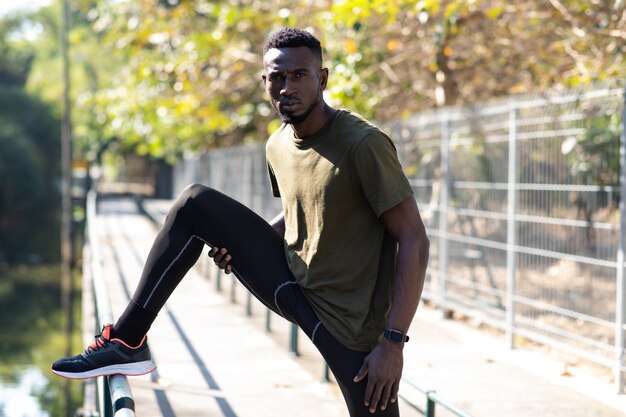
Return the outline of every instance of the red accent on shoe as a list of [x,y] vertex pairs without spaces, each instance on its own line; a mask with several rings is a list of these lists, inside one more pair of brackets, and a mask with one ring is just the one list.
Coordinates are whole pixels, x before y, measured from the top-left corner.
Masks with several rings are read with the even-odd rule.
[[102,332],[90,346],[93,350],[103,345],[105,343],[101,339],[113,342],[114,341],[118,342],[122,344],[126,347],[132,349],[136,349],[143,345],[148,335],[144,335],[140,342],[137,346],[131,346],[127,343],[122,340],[123,339],[115,338],[111,339],[111,330],[113,326],[112,324],[106,324],[103,328]]
[[122,340],[118,338],[110,339],[110,341],[116,341],[122,344],[128,348],[132,349],[136,349],[143,345],[143,344],[147,338],[147,335],[144,335],[144,336],[140,342],[137,346],[131,346]]

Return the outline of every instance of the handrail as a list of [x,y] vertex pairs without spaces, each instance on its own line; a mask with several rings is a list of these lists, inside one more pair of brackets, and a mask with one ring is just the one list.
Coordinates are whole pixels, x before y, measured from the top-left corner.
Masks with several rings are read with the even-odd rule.
[[437,403],[450,412],[459,417],[472,417],[471,415],[461,410],[442,398],[433,390],[426,389],[407,378],[402,378],[402,382],[407,384],[426,395],[426,401],[425,410],[420,409],[407,399],[405,395],[400,394],[400,397],[419,412],[423,414],[426,417],[435,417],[436,405]]
[[[87,195],[87,229],[91,258],[91,274],[93,285],[93,293],[96,309],[96,331],[100,331],[103,325],[113,322],[108,292],[104,280],[104,275],[102,269],[102,261],[98,239],[98,233],[96,221],[97,207],[97,193],[92,188]],[[135,417],[134,402],[128,381],[125,375],[118,374],[97,379],[98,393],[98,407],[102,417]]]

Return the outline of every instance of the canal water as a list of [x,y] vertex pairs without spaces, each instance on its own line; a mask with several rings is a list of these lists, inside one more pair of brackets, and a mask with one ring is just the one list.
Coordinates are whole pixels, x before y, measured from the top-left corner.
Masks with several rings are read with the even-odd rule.
[[34,366],[27,366],[22,369],[15,369],[16,380],[10,381],[6,380],[0,381],[0,416],[31,417],[49,416],[51,414],[44,409],[44,404],[40,403],[40,398],[45,401],[46,397],[46,389],[49,382],[40,369]]
[[[72,417],[82,401],[82,383],[78,381],[70,381],[54,376],[50,371],[50,365],[55,359],[64,355],[67,349],[68,335],[63,331],[65,319],[61,306],[60,275],[60,268],[56,266],[17,267],[11,268],[0,265],[0,417]],[[81,351],[80,336],[75,330],[69,339],[72,351]],[[79,323],[78,316],[80,300],[76,297],[73,301],[74,323]],[[80,294],[76,286],[73,294]]]

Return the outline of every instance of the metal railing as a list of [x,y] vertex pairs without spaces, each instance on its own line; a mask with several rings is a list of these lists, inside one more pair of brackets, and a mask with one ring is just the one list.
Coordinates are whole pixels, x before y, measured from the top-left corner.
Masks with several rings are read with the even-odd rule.
[[[423,298],[434,303],[443,311],[457,311],[502,330],[510,347],[525,339],[544,344],[613,369],[618,392],[624,391],[626,368],[626,288],[624,273],[624,229],[626,225],[626,141],[625,92],[621,86],[550,94],[527,95],[461,108],[446,108],[422,113],[384,126],[396,143],[399,157],[411,182],[431,240],[431,254]],[[189,156],[175,167],[174,189],[177,193],[190,183],[199,182],[229,194],[268,220],[281,210],[280,200],[271,197],[263,144],[215,150],[203,155]]]
[[[108,293],[104,279],[96,219],[97,215],[97,193],[92,189],[87,196],[87,229],[90,258],[89,266],[92,280],[93,296],[96,312],[94,319],[96,333],[100,332],[104,324],[113,323],[113,318]],[[97,392],[97,408],[100,417],[135,417],[133,396],[126,376],[120,374],[96,378]],[[90,319],[84,316],[83,320]]]
[[436,417],[436,405],[439,405],[451,413],[458,417],[472,417],[471,415],[463,411],[438,395],[435,391],[426,389],[407,378],[403,378],[402,382],[407,384],[421,393],[425,395],[425,405],[423,409],[413,403],[406,395],[401,394],[398,396],[405,401],[413,408],[426,417]]

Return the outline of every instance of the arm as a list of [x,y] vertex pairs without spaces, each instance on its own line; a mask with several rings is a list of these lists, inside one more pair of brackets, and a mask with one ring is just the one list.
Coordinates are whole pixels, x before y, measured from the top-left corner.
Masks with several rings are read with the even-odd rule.
[[[232,257],[231,256],[226,248],[219,248],[214,246],[210,250],[208,254],[214,260],[215,264],[227,274],[232,273],[232,267],[230,264]],[[283,212],[282,211],[270,221],[270,224],[278,234],[282,237],[284,237],[285,231],[285,225]]]
[[[429,241],[416,202],[412,196],[401,203],[384,212],[380,217],[388,231],[398,243],[398,251],[391,307],[388,327],[407,333],[417,308],[424,283],[429,253]],[[369,374],[364,402],[372,414],[380,406],[381,411],[385,409],[388,401],[395,402],[402,373],[404,344],[396,344],[383,339],[381,343],[367,356],[361,369],[354,379],[355,383],[361,381]]]
[[420,300],[425,278],[429,254],[429,241],[416,203],[413,197],[409,197],[407,200],[383,213],[381,217],[387,229],[399,244],[394,281],[394,286],[388,327],[407,333]]

